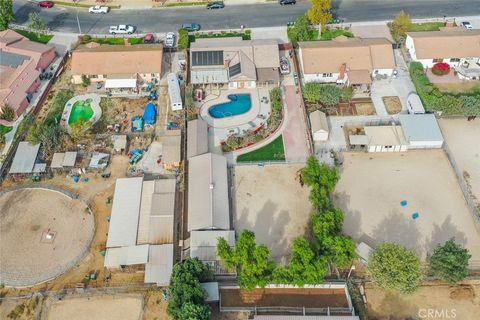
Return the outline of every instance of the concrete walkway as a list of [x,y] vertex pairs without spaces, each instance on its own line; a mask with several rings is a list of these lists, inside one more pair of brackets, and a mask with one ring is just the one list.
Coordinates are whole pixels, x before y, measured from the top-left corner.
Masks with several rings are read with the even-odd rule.
[[285,95],[284,99],[286,107],[288,111],[288,119],[287,124],[283,132],[283,136],[286,160],[288,162],[305,162],[309,154],[307,145],[308,137],[307,127],[305,123],[301,107],[300,97],[296,92],[296,87],[292,85],[293,86],[285,86],[284,91]]

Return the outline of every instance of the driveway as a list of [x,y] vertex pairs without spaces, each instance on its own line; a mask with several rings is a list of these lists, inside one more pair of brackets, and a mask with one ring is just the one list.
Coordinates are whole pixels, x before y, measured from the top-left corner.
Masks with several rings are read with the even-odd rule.
[[296,92],[295,86],[284,86],[284,99],[287,110],[287,123],[283,133],[286,161],[289,162],[305,162],[309,154],[307,143],[307,131],[306,126],[302,112],[300,101],[300,97]]

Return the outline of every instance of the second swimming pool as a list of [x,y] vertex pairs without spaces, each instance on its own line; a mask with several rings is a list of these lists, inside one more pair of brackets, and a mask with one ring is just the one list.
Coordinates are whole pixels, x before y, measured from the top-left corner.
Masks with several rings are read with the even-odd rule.
[[250,110],[252,105],[251,98],[250,94],[231,94],[226,97],[231,101],[215,105],[209,108],[208,112],[210,116],[217,119],[230,117],[246,113]]

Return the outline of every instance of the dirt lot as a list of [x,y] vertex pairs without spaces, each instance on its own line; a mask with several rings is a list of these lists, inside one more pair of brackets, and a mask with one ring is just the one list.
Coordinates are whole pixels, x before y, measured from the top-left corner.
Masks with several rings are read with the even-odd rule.
[[[443,150],[421,150],[404,153],[345,153],[341,177],[335,191],[334,202],[345,211],[344,231],[355,239],[364,241],[371,245],[386,241],[397,242],[415,250],[424,257],[427,251],[431,251],[438,243],[442,243],[452,237],[469,249],[472,256],[472,261],[480,259],[480,236],[473,223],[473,218],[467,208],[453,171]],[[420,215],[415,221],[411,216],[414,212]],[[408,201],[406,206],[401,205],[401,201]]]
[[398,96],[388,96],[382,98],[383,101],[387,111],[390,115],[399,113],[402,109],[402,106],[400,100]]
[[222,307],[251,307],[255,306],[260,307],[278,306],[289,307],[304,307],[315,308],[338,307],[348,308],[348,303],[343,289],[325,289],[321,288],[313,289],[293,289],[272,289],[256,289],[252,290],[232,289],[224,289],[220,290]]
[[[94,217],[86,211],[86,205],[78,200],[74,200],[59,192],[42,189],[24,189],[6,193],[0,197],[0,209],[2,244],[0,270],[0,282],[9,286],[24,286],[33,285],[55,277],[67,270],[83,257],[84,252],[88,249],[94,233]],[[46,238],[50,235],[51,239]]]
[[376,114],[375,109],[373,103],[355,103],[355,107],[356,109],[357,115],[374,115]]
[[281,261],[290,251],[290,245],[293,239],[305,233],[305,229],[310,217],[312,209],[308,199],[309,190],[306,186],[302,188],[295,178],[298,171],[304,166],[300,164],[294,165],[276,164],[263,167],[255,166],[236,166],[235,171],[235,182],[236,214],[234,214],[234,226],[237,232],[246,229],[255,231],[257,242],[265,244],[271,249],[273,258]]
[[474,196],[477,198],[480,205],[480,118],[472,121],[466,121],[466,119],[440,119],[440,125],[446,142],[451,151],[454,155],[454,158],[468,183],[471,185],[471,190]]
[[85,320],[95,319],[100,320],[114,320],[118,319],[133,320],[139,320],[143,306],[143,300],[142,296],[117,296],[102,296],[86,298],[78,298],[68,299],[57,302],[50,307],[48,311],[48,320],[62,320],[66,319]]
[[443,316],[431,317],[429,319],[475,319],[480,307],[480,281],[475,281],[464,287],[465,286],[453,288],[448,286],[435,285],[437,286],[423,286],[414,294],[407,296],[397,294],[368,286],[366,288],[366,293],[369,310],[369,316],[373,319],[428,319],[425,314],[430,309],[437,310],[437,312],[443,312]]

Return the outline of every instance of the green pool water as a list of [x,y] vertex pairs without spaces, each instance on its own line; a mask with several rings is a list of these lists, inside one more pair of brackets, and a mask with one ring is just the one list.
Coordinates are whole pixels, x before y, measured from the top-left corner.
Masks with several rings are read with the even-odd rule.
[[92,108],[90,104],[91,103],[91,99],[87,99],[87,100],[75,102],[72,108],[68,122],[69,126],[76,123],[81,120],[85,122],[90,120],[94,113]]

